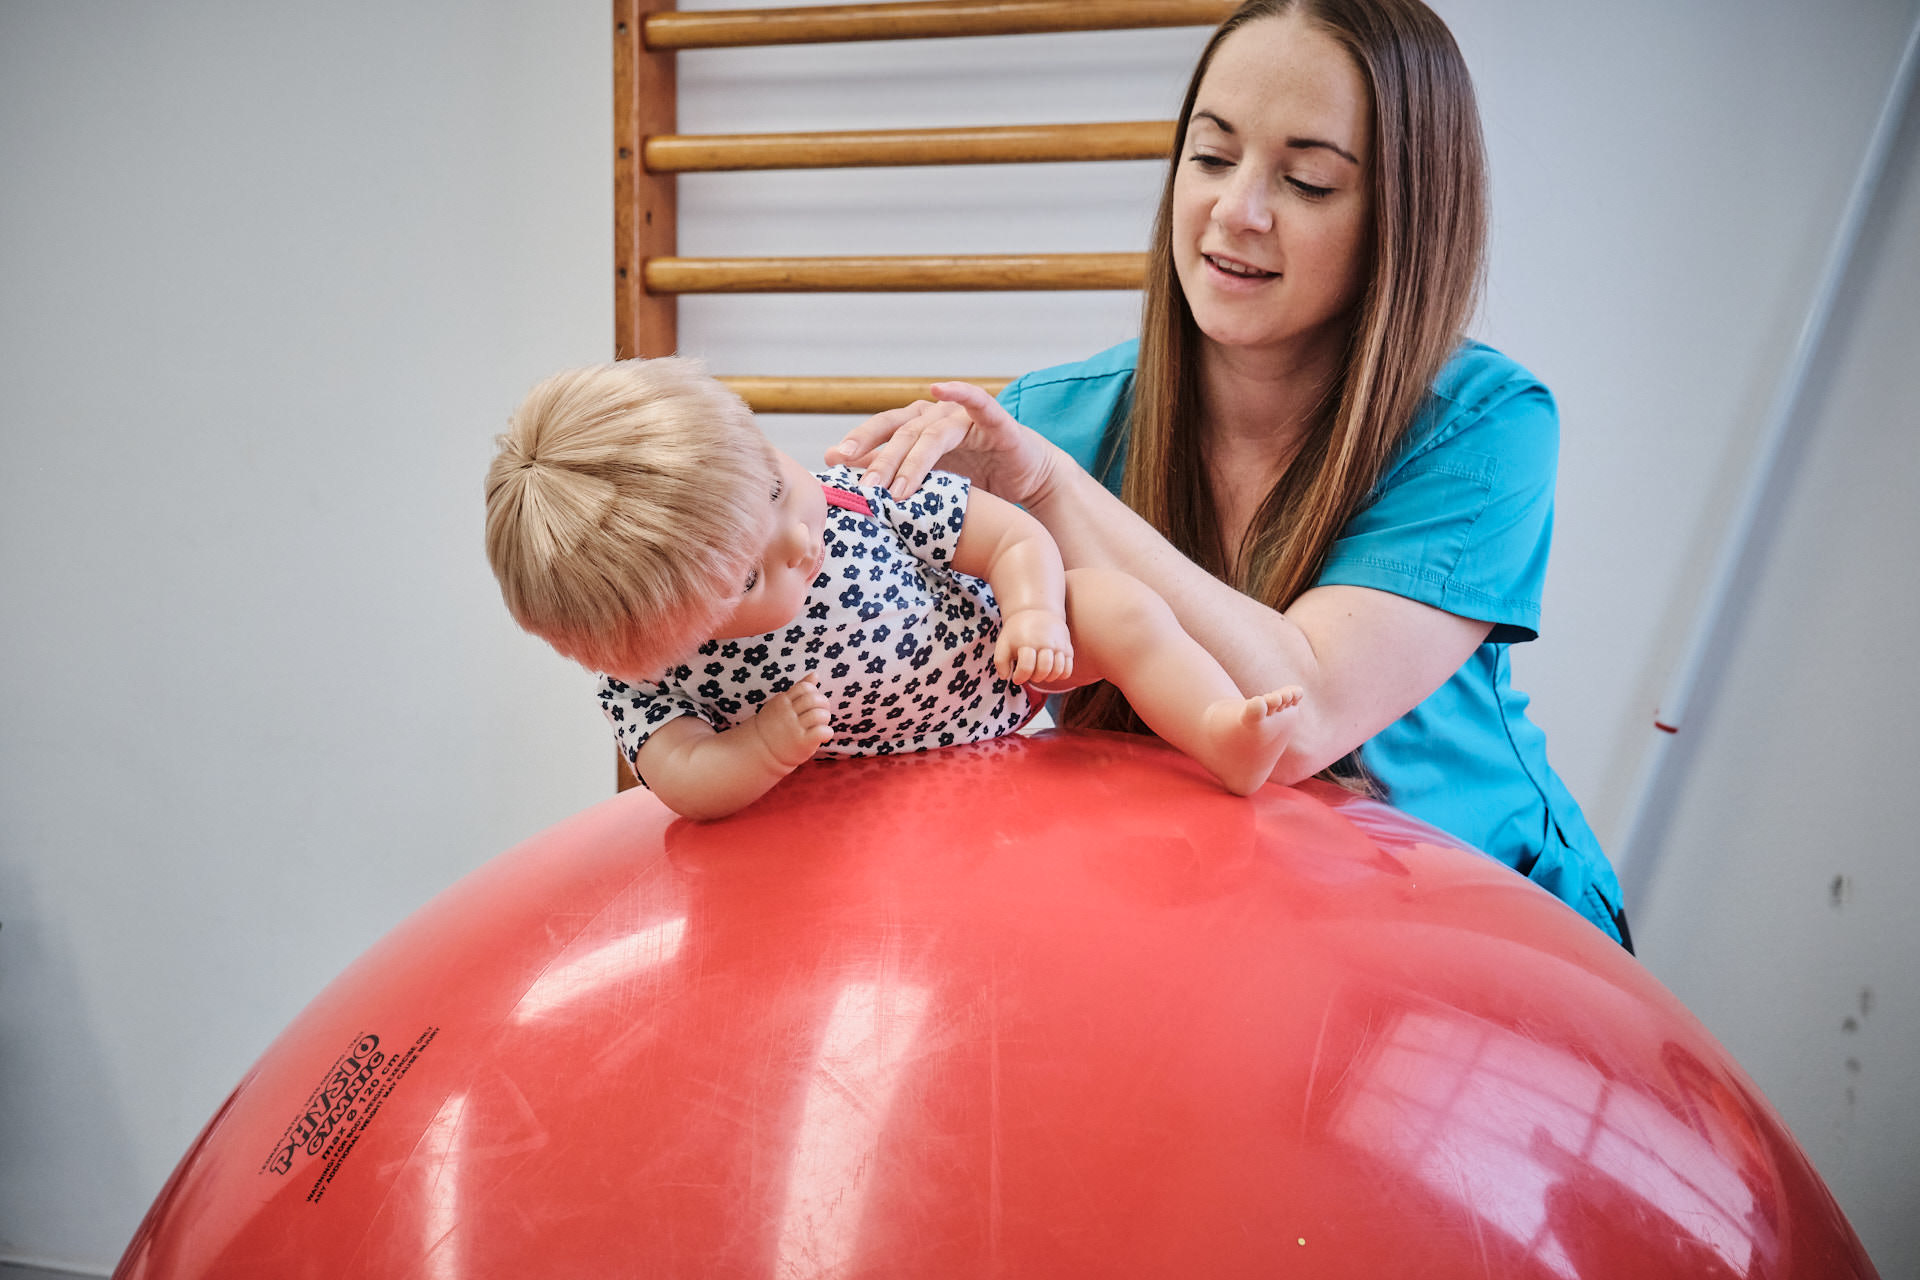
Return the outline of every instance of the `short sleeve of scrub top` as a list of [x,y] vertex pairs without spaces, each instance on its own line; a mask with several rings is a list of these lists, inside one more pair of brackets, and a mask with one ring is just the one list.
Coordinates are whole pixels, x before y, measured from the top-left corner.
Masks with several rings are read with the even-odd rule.
[[1354,585],[1384,590],[1466,618],[1494,623],[1491,643],[1513,643],[1537,638],[1550,541],[1558,447],[1557,411],[1545,387],[1486,348],[1470,348],[1445,371],[1397,458],[1331,547],[1317,585]]

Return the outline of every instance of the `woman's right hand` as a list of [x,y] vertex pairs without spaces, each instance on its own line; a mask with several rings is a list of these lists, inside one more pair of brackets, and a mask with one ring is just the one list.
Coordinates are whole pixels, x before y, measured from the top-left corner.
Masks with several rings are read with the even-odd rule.
[[933,401],[921,401],[871,417],[825,454],[827,463],[864,468],[860,483],[880,486],[901,500],[912,495],[935,466],[963,474],[994,494],[1017,504],[1027,504],[1048,486],[1059,451],[1037,433],[1018,422],[986,391],[967,382],[945,382],[932,385]]

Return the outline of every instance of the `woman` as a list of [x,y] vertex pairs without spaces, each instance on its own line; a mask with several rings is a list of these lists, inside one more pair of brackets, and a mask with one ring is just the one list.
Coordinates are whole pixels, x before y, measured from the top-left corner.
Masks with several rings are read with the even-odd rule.
[[[1544,742],[1509,683],[1507,645],[1536,636],[1557,462],[1557,418],[1547,390],[1507,357],[1462,338],[1478,290],[1485,235],[1485,166],[1471,81],[1448,30],[1419,0],[1249,0],[1215,32],[1189,84],[1149,257],[1142,338],[1080,363],[1022,377],[996,401],[966,384],[939,384],[936,398],[871,418],[828,456],[868,468],[864,479],[909,494],[936,461],[1025,506],[1055,534],[1069,566],[1114,566],[1149,582],[1244,689],[1304,686],[1293,743],[1272,776],[1287,784],[1354,761],[1389,800],[1531,875],[1625,945],[1619,886],[1579,808],[1546,763]],[[1125,708],[1070,706],[1069,723],[1117,726]]]

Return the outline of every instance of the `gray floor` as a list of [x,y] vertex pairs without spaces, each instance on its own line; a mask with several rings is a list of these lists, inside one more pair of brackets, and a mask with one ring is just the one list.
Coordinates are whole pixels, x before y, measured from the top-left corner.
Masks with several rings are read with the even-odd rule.
[[90,1276],[105,1273],[57,1271],[0,1262],[0,1280],[73,1280],[76,1275]]

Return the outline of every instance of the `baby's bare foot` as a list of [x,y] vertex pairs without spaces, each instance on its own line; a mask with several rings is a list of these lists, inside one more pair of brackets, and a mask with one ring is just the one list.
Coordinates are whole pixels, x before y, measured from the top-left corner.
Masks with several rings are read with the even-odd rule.
[[1299,686],[1289,686],[1247,699],[1224,699],[1210,705],[1203,716],[1205,743],[1194,755],[1230,791],[1241,796],[1249,794],[1265,783],[1292,738],[1293,718],[1289,713],[1301,703],[1304,693]]

